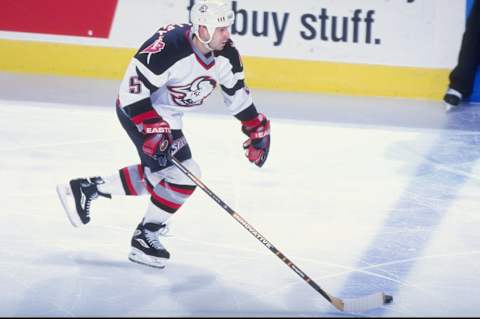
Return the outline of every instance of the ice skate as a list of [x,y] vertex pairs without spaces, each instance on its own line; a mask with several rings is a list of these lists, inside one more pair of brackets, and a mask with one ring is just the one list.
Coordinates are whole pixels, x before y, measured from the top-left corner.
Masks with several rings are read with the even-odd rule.
[[111,198],[112,195],[101,193],[96,186],[104,182],[101,177],[93,177],[91,178],[85,178],[73,179],[67,184],[61,184],[56,187],[57,192],[68,218],[73,226],[77,227],[86,224],[90,221],[90,207],[92,201],[100,196]]
[[158,237],[165,234],[168,230],[167,226],[163,224],[145,223],[141,222],[135,231],[131,241],[131,251],[128,258],[133,262],[157,268],[164,268],[167,260],[170,258],[170,254],[160,242]]

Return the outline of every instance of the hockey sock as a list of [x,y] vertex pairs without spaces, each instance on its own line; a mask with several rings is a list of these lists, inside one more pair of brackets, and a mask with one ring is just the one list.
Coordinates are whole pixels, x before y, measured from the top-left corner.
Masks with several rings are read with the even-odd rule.
[[147,194],[147,190],[143,181],[143,170],[141,165],[133,165],[120,169],[119,172],[112,175],[106,177],[102,177],[105,183],[97,185],[97,187],[100,192],[115,195],[131,195],[136,196],[140,195]]
[[144,195],[148,193],[145,185],[144,178],[144,173],[142,165],[132,165],[123,168],[119,170],[119,176],[124,195],[128,195],[135,196]]
[[145,223],[149,222],[156,223],[163,223],[171,217],[184,203],[195,190],[196,186],[186,185],[180,185],[167,182],[163,180],[153,188],[147,181],[147,186],[151,195],[151,200],[145,214]]

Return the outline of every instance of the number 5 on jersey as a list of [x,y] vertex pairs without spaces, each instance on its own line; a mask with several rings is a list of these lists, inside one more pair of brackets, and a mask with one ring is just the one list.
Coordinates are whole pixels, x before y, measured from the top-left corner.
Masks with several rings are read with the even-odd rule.
[[142,85],[139,79],[138,80],[138,76],[132,76],[131,78],[130,76],[129,87],[129,92],[132,94],[140,94],[142,90]]

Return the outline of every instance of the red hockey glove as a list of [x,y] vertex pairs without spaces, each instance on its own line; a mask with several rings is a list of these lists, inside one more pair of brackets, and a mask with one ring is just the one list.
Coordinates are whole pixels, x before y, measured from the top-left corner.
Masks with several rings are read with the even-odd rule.
[[145,137],[142,149],[145,154],[153,158],[158,161],[161,166],[166,166],[170,150],[173,140],[169,124],[161,118],[146,120],[143,124],[143,132]]
[[270,122],[264,114],[260,113],[257,117],[251,120],[247,121],[242,121],[242,131],[250,138],[243,143],[243,147],[245,151],[245,155],[249,161],[253,163],[259,167],[262,167],[266,160],[267,159],[270,145]]

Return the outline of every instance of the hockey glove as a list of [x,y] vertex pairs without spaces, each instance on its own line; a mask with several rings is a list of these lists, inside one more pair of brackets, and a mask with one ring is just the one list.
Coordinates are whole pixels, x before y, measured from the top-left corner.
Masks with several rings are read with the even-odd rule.
[[170,150],[173,140],[169,124],[161,118],[146,120],[143,124],[143,132],[145,137],[142,149],[145,154],[154,159],[157,160],[160,166],[166,166],[168,161],[168,157],[170,154]]
[[243,143],[243,147],[245,151],[245,155],[249,161],[253,163],[259,167],[262,167],[266,160],[267,159],[270,145],[270,122],[264,114],[260,113],[257,117],[251,120],[247,121],[242,121],[242,132],[250,138]]

